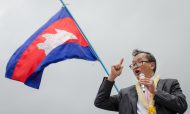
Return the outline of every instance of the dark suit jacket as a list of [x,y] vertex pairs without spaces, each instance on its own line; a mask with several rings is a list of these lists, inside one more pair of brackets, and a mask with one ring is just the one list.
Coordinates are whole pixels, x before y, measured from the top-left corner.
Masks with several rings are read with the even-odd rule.
[[[119,93],[119,94],[111,96],[110,97],[112,87],[113,87],[114,82],[110,82],[105,77],[100,87],[94,103],[96,107],[112,111],[119,111],[119,114],[137,114],[137,103],[138,99],[136,90],[135,85],[125,88],[121,89]],[[157,90],[154,97],[157,114],[177,114],[177,113],[181,114],[185,112],[187,108],[187,104],[185,95],[183,94],[179,84],[177,80],[175,79],[160,79],[158,83]]]

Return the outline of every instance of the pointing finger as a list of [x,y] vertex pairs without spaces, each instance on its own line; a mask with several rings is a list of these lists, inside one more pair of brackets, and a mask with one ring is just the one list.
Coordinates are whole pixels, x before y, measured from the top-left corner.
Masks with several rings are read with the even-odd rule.
[[121,65],[123,64],[124,58],[122,58],[120,62],[120,66]]

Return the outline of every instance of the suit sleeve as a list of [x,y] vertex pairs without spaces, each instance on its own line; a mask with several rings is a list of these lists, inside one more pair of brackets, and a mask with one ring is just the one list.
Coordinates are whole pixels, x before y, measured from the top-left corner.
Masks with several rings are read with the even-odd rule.
[[110,96],[112,87],[113,87],[114,82],[112,82],[108,81],[106,77],[105,77],[100,87],[94,102],[94,105],[99,108],[112,111],[118,111],[119,107],[118,109],[119,105],[120,97],[120,93],[116,95]]
[[156,94],[155,92],[155,98],[154,96],[155,102],[156,102],[161,105],[164,106],[169,109],[181,114],[185,112],[187,108],[187,104],[185,95],[183,94],[181,89],[180,86],[179,82],[176,80],[170,81],[172,80],[168,80],[168,82],[166,82],[164,88],[170,87],[170,89],[166,89],[170,91],[168,92],[167,92],[163,90],[157,90]]

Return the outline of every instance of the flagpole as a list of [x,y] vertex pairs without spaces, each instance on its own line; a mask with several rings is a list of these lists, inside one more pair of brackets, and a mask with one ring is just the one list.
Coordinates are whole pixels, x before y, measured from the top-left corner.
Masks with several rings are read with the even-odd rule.
[[[76,24],[78,28],[88,43],[92,52],[96,57],[96,59],[97,57],[102,66],[108,76],[109,76],[109,73],[102,61],[94,49],[91,44],[82,30],[79,25],[74,18],[68,9],[65,4],[62,0],[60,0],[60,1],[64,7],[68,10],[68,12],[71,16]],[[114,86],[117,92],[119,93],[119,90],[117,86],[116,85],[115,83]]]

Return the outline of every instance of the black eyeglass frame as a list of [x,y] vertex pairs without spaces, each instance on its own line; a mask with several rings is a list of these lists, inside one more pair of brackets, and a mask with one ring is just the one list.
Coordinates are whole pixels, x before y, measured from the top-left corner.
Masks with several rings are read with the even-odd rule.
[[150,63],[152,61],[141,61],[139,62],[138,62],[134,64],[129,65],[130,70],[131,69],[135,69],[133,68],[139,67],[143,65],[143,63]]

